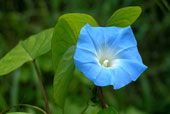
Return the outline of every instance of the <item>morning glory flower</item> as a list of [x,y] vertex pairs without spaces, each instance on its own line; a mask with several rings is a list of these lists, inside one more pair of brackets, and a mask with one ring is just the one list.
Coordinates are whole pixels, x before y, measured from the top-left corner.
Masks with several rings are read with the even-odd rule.
[[135,37],[132,30],[130,26],[125,28],[113,27],[92,27],[88,24],[87,24],[81,29],[78,41],[76,46],[76,50],[74,56],[74,62],[78,70],[79,70],[89,79],[94,82],[95,85],[100,86],[104,86],[113,85],[114,89],[118,89],[125,86],[126,85],[133,81],[137,81],[135,80],[145,71],[147,67],[143,63],[140,55],[137,48],[137,43],[135,39]]

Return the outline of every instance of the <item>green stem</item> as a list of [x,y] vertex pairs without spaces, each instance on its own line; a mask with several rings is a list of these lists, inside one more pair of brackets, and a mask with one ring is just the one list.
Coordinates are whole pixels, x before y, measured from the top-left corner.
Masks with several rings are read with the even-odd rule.
[[33,64],[38,78],[40,85],[42,93],[46,107],[47,111],[48,114],[51,114],[48,102],[46,94],[42,81],[41,76],[36,63],[34,59],[33,62]]
[[97,86],[97,90],[99,94],[100,99],[102,103],[102,108],[108,108],[108,105],[105,103],[103,95],[102,88],[99,86]]
[[42,112],[43,114],[47,114],[44,110],[36,106],[31,105],[27,104],[15,104],[17,105],[13,105],[8,107],[3,111],[0,113],[0,114],[4,114],[12,108],[20,106],[30,107],[38,110]]

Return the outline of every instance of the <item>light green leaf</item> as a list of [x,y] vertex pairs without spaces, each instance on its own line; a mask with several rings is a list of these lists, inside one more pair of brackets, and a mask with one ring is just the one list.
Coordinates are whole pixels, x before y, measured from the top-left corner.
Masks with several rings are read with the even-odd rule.
[[69,48],[62,57],[62,59],[60,61],[55,74],[54,81],[54,98],[57,105],[61,107],[64,107],[64,104],[66,97],[69,86],[70,83],[72,78],[72,74],[74,70],[75,66],[74,67],[73,57],[75,49],[75,46],[73,46]]
[[30,114],[32,113],[20,112],[9,112],[7,113],[5,114]]
[[51,41],[53,33],[53,28],[46,30],[35,35],[30,36],[29,38],[24,41],[21,42],[21,44],[23,47],[33,59],[42,55],[46,53],[51,50]]
[[105,108],[96,114],[118,114],[116,110],[112,107],[107,107],[109,108]]
[[128,7],[122,8],[113,13],[113,14],[108,20],[106,23],[107,26],[114,26],[121,27],[125,27],[129,26],[135,22],[135,21],[140,15],[142,11],[142,9],[138,6],[131,6],[133,7]]
[[55,27],[53,36],[52,41],[52,57],[54,69],[56,69],[59,61],[66,50],[71,46],[76,44],[78,39],[81,28],[87,23],[91,25],[92,26],[98,26],[98,25],[94,18],[89,15],[85,14],[75,13],[69,13],[64,15],[59,18],[58,22]]
[[95,19],[91,16],[87,14],[75,13],[71,13],[63,15],[58,19],[61,20],[63,19],[67,21],[71,28],[73,33],[74,33],[75,37],[74,40],[75,38],[77,42],[79,35],[81,29],[84,25],[88,23],[89,24],[92,26],[98,26],[98,24]]
[[43,54],[47,53],[51,48],[51,40],[53,32],[53,29],[49,29],[34,35],[23,41],[22,41],[8,53],[1,59],[0,60],[0,76],[7,74],[21,66],[26,62],[31,61],[37,57],[41,56]]

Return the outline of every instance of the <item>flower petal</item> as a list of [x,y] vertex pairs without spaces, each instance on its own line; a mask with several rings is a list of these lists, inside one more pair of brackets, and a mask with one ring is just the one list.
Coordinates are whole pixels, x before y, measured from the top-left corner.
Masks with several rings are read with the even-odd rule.
[[79,69],[82,73],[83,71],[83,73],[86,77],[92,81],[94,81],[100,72],[101,71],[101,67],[96,63],[92,63],[88,62],[90,63],[86,63],[82,64],[81,62],[75,60],[74,62],[78,70]]
[[114,76],[114,79],[112,84],[114,88],[114,89],[118,89],[123,87],[130,83],[132,80],[130,77],[129,73],[128,73],[123,69],[120,67],[114,67],[112,71]]
[[133,81],[137,81],[135,80],[147,69],[147,65],[146,67],[142,62],[137,62],[132,60],[124,59],[117,59],[116,61],[115,59],[115,64],[119,63],[119,67],[120,67],[126,71],[130,76]]
[[116,58],[121,59],[127,59],[139,62],[142,62],[142,59],[138,51],[137,46],[133,46],[128,48],[127,48],[116,52],[114,56],[116,56]]
[[124,28],[114,27],[104,27],[103,30],[104,36],[103,36],[105,40],[105,41],[107,44],[107,46],[110,46],[117,40],[120,33]]
[[89,49],[77,48],[74,55],[74,60],[79,61],[83,64],[84,63],[93,62],[97,62],[97,58],[94,52],[93,52]]
[[102,27],[92,27],[88,24],[87,23],[84,27],[84,28],[89,36],[93,42],[93,43],[96,48],[97,51],[99,48],[101,48],[101,46],[104,42],[103,32],[102,31]]
[[118,59],[116,59],[114,64],[116,64],[111,68],[105,68],[103,67],[101,71],[98,75],[98,77],[94,81],[95,85],[101,86],[105,86],[112,85],[114,86],[114,89],[118,89],[123,87],[130,83],[132,81],[136,81],[136,80],[141,74],[142,73],[146,70],[147,66],[146,66],[142,63],[135,62],[130,60]]
[[96,79],[97,80],[94,80],[95,85],[101,86],[105,86],[112,85],[114,78],[114,76],[111,68],[106,68],[102,66],[100,67],[102,67],[101,71],[98,75]]
[[86,24],[84,28],[85,28],[91,37],[94,41],[94,44],[99,48],[101,48],[106,45],[106,46],[110,46],[117,38],[118,34],[125,28],[113,27],[92,27],[88,24]]
[[136,46],[137,44],[136,39],[135,41],[135,37],[132,30],[130,26],[125,28],[124,28],[120,31],[118,36],[116,40],[112,43],[111,48],[112,48],[119,52],[120,51],[121,51],[130,47]]
[[125,86],[126,85],[132,81],[130,77],[129,73],[128,73],[123,69],[120,67],[116,66],[113,68],[103,68],[96,79],[97,80],[94,80],[95,85],[100,86],[104,86],[113,85],[114,87],[114,89],[118,89]]
[[98,48],[94,45],[94,41],[89,34],[85,28],[86,27],[83,27],[80,32],[79,38],[77,44],[76,48],[80,48],[87,49],[91,50],[93,53],[96,53],[96,48]]

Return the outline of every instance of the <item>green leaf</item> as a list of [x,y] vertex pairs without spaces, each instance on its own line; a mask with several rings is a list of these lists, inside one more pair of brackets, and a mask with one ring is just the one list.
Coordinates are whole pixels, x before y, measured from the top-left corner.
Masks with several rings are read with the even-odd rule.
[[66,51],[62,57],[62,59],[60,61],[55,74],[54,81],[54,97],[56,104],[60,107],[64,107],[64,103],[66,98],[69,86],[70,83],[72,78],[72,74],[75,68],[73,60],[74,50],[75,52],[75,46],[70,47],[67,51]]
[[53,29],[49,29],[34,35],[23,41],[22,41],[8,53],[0,60],[0,76],[7,74],[21,66],[26,62],[31,61],[37,57],[41,56],[43,54],[47,53],[51,48],[51,40],[53,32]]
[[138,6],[131,6],[133,7],[128,7],[122,8],[113,13],[113,14],[108,20],[106,23],[107,26],[114,26],[121,27],[125,27],[129,26],[135,22],[135,21],[140,15],[142,11],[142,9]]
[[110,107],[106,108],[105,108],[96,114],[118,114],[116,110],[114,109],[116,108]]
[[52,57],[54,69],[56,69],[59,61],[66,50],[71,46],[76,44],[78,39],[81,28],[87,23],[91,25],[92,26],[98,26],[98,25],[94,18],[86,14],[74,13],[69,13],[71,14],[66,14],[60,17],[58,21],[58,22],[55,27],[53,36],[52,41]]
[[9,112],[7,113],[5,114],[30,114],[32,113],[20,112]]
[[46,53],[51,50],[51,41],[53,33],[53,28],[46,30],[35,35],[30,36],[29,38],[24,41],[21,42],[21,44],[22,46],[33,59],[38,57]]

